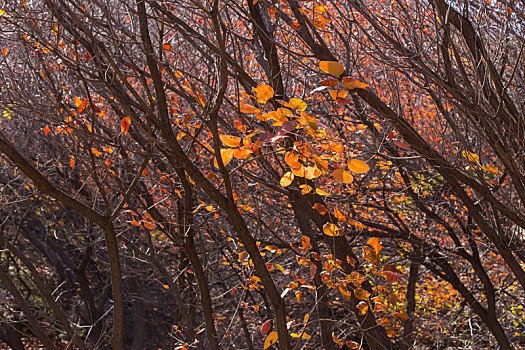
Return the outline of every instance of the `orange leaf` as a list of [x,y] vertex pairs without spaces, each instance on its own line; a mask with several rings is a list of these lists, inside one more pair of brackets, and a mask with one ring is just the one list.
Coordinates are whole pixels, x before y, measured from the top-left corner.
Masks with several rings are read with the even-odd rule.
[[252,151],[245,149],[235,149],[233,152],[233,156],[238,159],[246,159],[251,155]]
[[[220,152],[222,161],[224,166],[225,166],[231,161],[233,157],[234,149],[233,149],[227,148],[229,149],[221,149]],[[216,157],[214,160],[214,166],[218,168],[218,165]]]
[[365,173],[369,171],[369,167],[368,164],[360,160],[356,159],[352,159],[348,161],[348,166],[350,170],[356,173],[360,174]]
[[257,93],[258,102],[263,104],[273,97],[274,93],[274,89],[270,86],[266,84],[262,84],[253,89]]
[[340,168],[333,171],[332,176],[338,181],[342,183],[346,183],[347,184],[352,182],[353,180],[353,176],[348,172],[343,169]]
[[337,101],[338,99],[342,99],[346,97],[348,94],[348,90],[330,90],[330,92],[329,93],[332,98]]
[[155,230],[156,228],[155,226],[148,222],[144,222],[144,226],[150,230]]
[[130,117],[124,117],[121,121],[121,133],[125,135],[128,133],[130,125]]
[[344,235],[344,232],[340,230],[339,229],[335,224],[330,223],[326,223],[323,227],[323,233],[329,236],[340,236]]
[[45,136],[47,136],[51,130],[48,126],[44,127],[43,129]]
[[369,87],[369,85],[367,84],[351,78],[345,77],[344,77],[342,81],[344,86],[349,90],[359,88],[363,89],[367,87]]
[[405,321],[409,319],[409,317],[406,313],[400,312],[392,312],[392,316],[397,319],[403,321]]
[[342,348],[343,346],[343,342],[337,338],[337,336],[333,333],[332,332],[332,337],[333,341],[337,344],[339,348]]
[[327,78],[329,79],[322,80],[320,83],[320,85],[324,86],[333,87],[339,84],[339,80],[334,78]]
[[240,111],[244,113],[252,114],[256,114],[261,112],[261,110],[260,109],[250,105],[241,104],[240,107]]
[[292,172],[288,172],[281,178],[280,183],[280,184],[282,187],[286,187],[290,185],[294,179],[294,175]]
[[91,148],[91,152],[96,156],[98,156],[102,155],[102,152],[98,150],[95,148]]
[[380,240],[376,237],[372,237],[374,238],[370,238],[367,242],[367,244],[374,248],[375,253],[378,254],[382,249],[383,248],[379,241]]
[[219,135],[220,140],[227,146],[232,147],[236,147],[240,145],[241,139],[240,137],[225,135]]
[[357,307],[359,310],[361,315],[367,314],[366,313],[368,309],[368,305],[365,301],[361,301],[357,306]]
[[270,347],[271,345],[275,344],[278,338],[278,335],[276,331],[273,331],[269,333],[264,343],[264,349],[266,349]]
[[334,61],[321,61],[319,64],[319,68],[323,71],[331,75],[336,76],[340,76],[344,71],[344,67],[341,63]]
[[303,100],[296,98],[291,98],[289,102],[290,106],[295,109],[300,111],[304,111],[307,107],[307,105]]
[[359,287],[354,290],[354,295],[357,299],[367,301],[365,300],[369,300],[368,299],[371,294],[363,289]]
[[329,196],[330,196],[330,193],[327,192],[320,189],[316,189],[316,193],[320,195]]

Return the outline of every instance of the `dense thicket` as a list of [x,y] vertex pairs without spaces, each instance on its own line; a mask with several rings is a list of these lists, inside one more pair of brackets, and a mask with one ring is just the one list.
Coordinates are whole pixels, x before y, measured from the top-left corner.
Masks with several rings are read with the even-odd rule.
[[301,1],[293,0],[203,1],[109,0],[0,0],[0,184],[1,188],[0,257],[0,340],[14,349],[34,348],[115,349],[298,349],[519,348],[524,332],[525,133],[523,5],[517,1],[393,0]]

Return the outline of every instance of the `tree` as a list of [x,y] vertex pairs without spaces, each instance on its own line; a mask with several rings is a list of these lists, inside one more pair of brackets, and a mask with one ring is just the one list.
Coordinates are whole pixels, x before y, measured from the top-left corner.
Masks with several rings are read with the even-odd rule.
[[272,348],[410,348],[419,343],[430,347],[463,346],[513,348],[523,331],[521,302],[525,280],[523,243],[525,182],[523,174],[523,38],[517,21],[523,17],[522,5],[504,1],[381,1],[312,2],[255,0],[244,3],[218,1],[112,1],[42,0],[29,3],[1,2],[2,127],[1,134],[3,203],[1,282],[6,288],[5,317],[0,336],[14,348],[21,343],[19,332],[27,333],[49,349],[70,343],[79,348]]

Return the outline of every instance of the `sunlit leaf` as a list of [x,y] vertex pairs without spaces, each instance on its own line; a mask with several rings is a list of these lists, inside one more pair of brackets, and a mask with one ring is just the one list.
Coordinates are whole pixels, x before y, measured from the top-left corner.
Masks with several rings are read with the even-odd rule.
[[[225,167],[233,158],[234,149],[233,149],[227,148],[229,149],[221,149],[220,152],[222,161]],[[217,159],[214,159],[214,166],[218,168],[218,164]]]
[[43,129],[45,136],[47,136],[51,130],[48,126],[44,127]]
[[316,192],[317,194],[325,196],[330,196],[330,193],[327,192],[318,188],[317,187]]
[[251,114],[256,114],[261,112],[261,110],[260,109],[250,105],[242,104],[240,106],[240,111],[244,113]]
[[364,301],[361,301],[357,306],[357,308],[359,311],[361,315],[367,314],[366,313],[368,309],[368,303]]
[[323,71],[331,75],[336,76],[340,76],[344,71],[344,65],[336,61],[321,61],[319,64],[319,68]]
[[266,84],[262,84],[253,89],[256,93],[258,102],[263,104],[273,97],[274,93],[274,89],[270,86]]
[[278,338],[278,335],[276,331],[273,331],[269,333],[264,343],[264,349],[266,349],[270,347],[271,345],[275,344]]
[[241,139],[240,137],[225,135],[219,135],[220,140],[227,146],[232,147],[236,147],[240,145]]
[[235,149],[233,152],[233,156],[238,159],[245,159],[249,158],[252,153],[252,151],[247,149],[242,149],[242,148],[240,149]]
[[353,176],[348,172],[341,168],[339,169],[337,169],[332,172],[332,176],[339,182],[347,184],[352,182],[353,180]]
[[290,106],[295,109],[300,111],[304,111],[307,107],[307,105],[303,100],[296,98],[291,98],[289,102]]
[[462,152],[463,157],[467,158],[469,161],[478,163],[480,159],[478,155],[469,151],[465,150]]
[[294,179],[294,175],[292,172],[288,172],[284,174],[280,181],[280,185],[283,187],[286,187],[290,185]]
[[340,236],[344,235],[344,232],[339,229],[335,224],[331,223],[327,223],[323,225],[323,233],[329,236]]
[[332,98],[337,101],[339,99],[344,99],[348,94],[348,90],[330,90],[330,92],[329,93]]
[[367,84],[351,78],[345,77],[344,77],[342,81],[344,86],[348,89],[350,90],[358,88],[364,89],[370,86]]
[[367,242],[367,244],[374,248],[375,253],[378,254],[382,249],[383,248],[379,241],[380,240],[376,237],[371,237]]
[[481,168],[486,171],[491,173],[498,174],[503,174],[498,168],[491,166],[482,166]]
[[361,174],[369,171],[369,168],[368,164],[360,160],[356,159],[352,159],[350,160],[349,160],[347,166],[348,164],[349,169],[355,173]]

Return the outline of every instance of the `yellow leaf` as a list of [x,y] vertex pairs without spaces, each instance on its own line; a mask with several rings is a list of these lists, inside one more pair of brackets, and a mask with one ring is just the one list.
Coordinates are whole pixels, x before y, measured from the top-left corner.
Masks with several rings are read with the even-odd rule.
[[346,183],[347,184],[352,182],[353,180],[353,176],[348,172],[343,169],[340,168],[333,171],[332,176],[338,181],[342,183]]
[[316,189],[316,193],[320,195],[329,196],[330,196],[330,193],[327,192],[320,189]]
[[276,331],[273,331],[269,333],[264,343],[264,349],[266,349],[270,347],[271,345],[275,344],[278,338],[278,335]]
[[241,139],[240,137],[225,135],[219,135],[220,140],[227,146],[232,147],[236,147],[240,145]]
[[0,16],[2,16],[6,14],[6,12],[4,10],[0,9]]
[[360,160],[356,159],[352,159],[348,161],[348,166],[350,170],[356,173],[360,174],[365,173],[369,171],[369,167],[368,164]]
[[[225,166],[231,161],[233,157],[234,149],[228,149],[230,148],[226,149],[222,149],[220,150],[221,158],[223,162],[224,166]],[[214,160],[214,166],[218,168],[218,165],[216,157]]]
[[292,172],[288,172],[281,178],[280,183],[280,184],[282,187],[286,187],[290,185],[294,179],[294,175]]
[[502,174],[502,172],[498,169],[496,167],[490,166],[482,166],[481,168],[486,171],[489,172],[496,174]]
[[290,106],[295,109],[300,111],[304,111],[307,107],[307,105],[303,100],[296,98],[291,98],[289,102]]
[[344,232],[340,230],[339,229],[335,224],[331,223],[325,223],[323,227],[323,233],[329,236],[340,236],[344,235]]
[[345,98],[348,94],[348,90],[330,90],[330,92],[329,93],[332,98],[337,101],[338,98]]
[[351,78],[345,77],[344,77],[342,82],[345,87],[350,90],[357,88],[359,88],[363,89],[367,87],[369,87],[369,85],[367,84]]
[[240,107],[240,111],[244,113],[252,114],[256,114],[261,112],[261,110],[260,109],[250,105],[241,104]]
[[314,7],[314,10],[315,12],[324,13],[328,12],[328,8],[326,6],[322,5],[318,5]]
[[322,174],[321,173],[317,167],[315,167],[309,166],[305,168],[305,178],[310,180],[318,177]]
[[331,75],[336,76],[340,76],[344,71],[344,67],[341,63],[334,61],[321,61],[319,64],[319,68],[323,71]]
[[303,184],[299,186],[301,189],[301,194],[305,195],[306,194],[312,191],[313,188],[311,186],[304,184]]
[[274,89],[270,86],[266,84],[262,84],[253,89],[257,93],[258,102],[263,104],[273,97],[274,93]]
[[478,163],[480,159],[478,155],[469,151],[465,150],[462,152],[463,157],[467,158],[470,161]]
[[298,338],[301,337],[303,339],[311,339],[311,336],[305,333],[300,334],[296,333],[290,333],[290,336],[294,338]]

